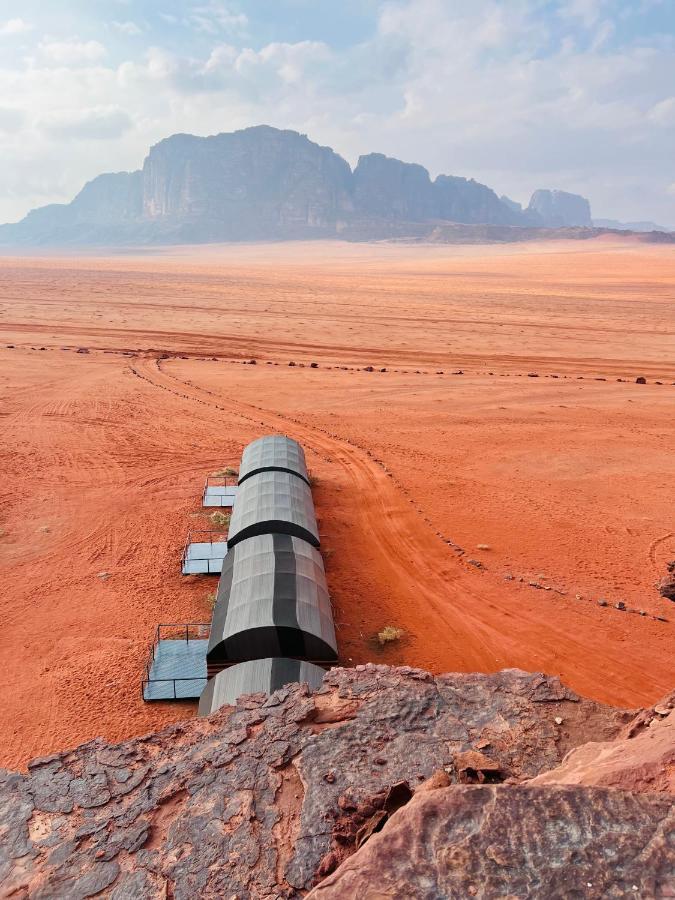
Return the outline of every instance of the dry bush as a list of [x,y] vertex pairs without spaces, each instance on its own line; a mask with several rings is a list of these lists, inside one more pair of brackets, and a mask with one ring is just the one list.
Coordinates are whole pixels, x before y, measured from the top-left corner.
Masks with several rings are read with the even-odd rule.
[[400,640],[404,635],[405,633],[402,629],[389,625],[383,628],[377,635],[378,640],[381,646]]
[[209,519],[213,526],[218,528],[222,528],[229,525],[230,519],[230,514],[217,511],[215,511],[209,515]]

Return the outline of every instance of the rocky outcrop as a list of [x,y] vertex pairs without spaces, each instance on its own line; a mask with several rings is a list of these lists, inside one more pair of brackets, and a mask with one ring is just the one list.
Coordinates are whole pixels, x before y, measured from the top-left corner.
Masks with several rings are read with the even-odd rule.
[[478,224],[511,225],[524,224],[522,213],[515,208],[516,204],[509,205],[499,198],[492,189],[473,180],[453,176],[439,175],[434,183],[437,206],[437,218],[459,223]]
[[88,183],[70,204],[56,204],[33,211],[17,224],[0,226],[0,244],[121,244],[296,239],[335,237],[360,240],[426,236],[439,222],[501,226],[535,226],[591,223],[577,211],[588,201],[563,192],[536,192],[528,210],[473,180],[440,174],[432,183],[426,168],[374,153],[361,156],[353,173],[345,159],[296,132],[261,126],[206,137],[178,133],[152,146],[141,171],[101,175]]
[[142,169],[143,217],[165,223],[178,222],[191,223],[212,239],[237,239],[269,237],[300,237],[335,233],[336,221],[351,211],[351,171],[347,162],[331,150],[311,142],[305,135],[261,126],[232,133],[203,138],[187,135],[175,135],[152,147]]
[[313,900],[408,898],[427,900],[450,898],[578,898],[640,897],[671,897],[675,876],[675,852],[670,841],[675,825],[675,807],[668,796],[634,795],[600,789],[487,786],[455,786],[421,792],[391,818],[362,848],[308,895]]
[[358,218],[378,218],[388,221],[420,222],[439,217],[437,205],[428,171],[423,166],[402,162],[377,153],[373,153],[359,158],[354,174],[354,207]]
[[617,739],[609,742],[591,742],[574,749],[566,756],[561,765],[532,779],[531,784],[559,784],[609,787],[634,792],[665,792],[675,795],[675,693],[650,709],[641,711],[623,730]]
[[[444,784],[443,801],[428,826],[429,848],[412,845],[413,860],[424,853],[433,876],[434,860],[451,860],[456,896],[471,896],[478,858],[496,869],[489,884],[518,884],[512,865],[528,867],[519,877],[550,885],[554,859],[576,859],[603,872],[622,847],[631,858],[643,850],[640,881],[630,864],[615,869],[617,886],[626,878],[639,885],[657,883],[668,859],[657,837],[673,798],[612,795],[601,789],[522,785],[559,765],[569,751],[591,740],[604,743],[620,737],[636,715],[579,698],[553,678],[511,670],[489,675],[453,674],[435,677],[415,669],[371,666],[328,672],[322,690],[313,695],[297,684],[268,697],[256,694],[207,718],[190,720],[153,735],[110,746],[101,740],[31,763],[27,775],[5,772],[0,780],[0,878],[4,895],[37,898],[84,898],[100,892],[110,898],[199,897],[300,897],[373,841],[395,823],[424,784]],[[569,819],[584,824],[579,834],[564,825]],[[652,865],[652,856],[660,847],[661,859]],[[607,890],[609,874],[597,882]],[[414,890],[394,896],[418,896]]]
[[538,190],[533,193],[526,212],[529,214],[532,224],[539,224],[547,227],[578,226],[590,227],[592,224],[590,204],[585,198],[575,194],[557,190]]

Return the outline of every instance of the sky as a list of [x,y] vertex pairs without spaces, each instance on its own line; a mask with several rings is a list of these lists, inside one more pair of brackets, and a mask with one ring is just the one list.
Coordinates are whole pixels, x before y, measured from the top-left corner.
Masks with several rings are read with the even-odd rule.
[[675,227],[675,0],[194,0],[0,0],[0,222],[18,220],[31,208],[53,202],[69,202],[85,182],[101,172],[139,169],[150,146],[176,131],[207,135],[259,124],[294,129],[334,149],[354,165],[360,154],[377,151],[426,166],[433,177],[441,173],[472,177],[526,205],[535,188],[565,189],[589,197],[595,217],[654,221]]

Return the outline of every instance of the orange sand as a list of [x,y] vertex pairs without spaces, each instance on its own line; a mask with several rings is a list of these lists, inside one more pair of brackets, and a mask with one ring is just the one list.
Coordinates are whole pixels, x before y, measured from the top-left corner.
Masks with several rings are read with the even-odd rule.
[[[192,704],[146,705],[140,698],[140,677],[156,623],[207,620],[215,580],[179,575],[180,551],[188,529],[206,523],[199,496],[206,472],[237,462],[243,445],[262,433],[281,430],[302,440],[317,480],[315,495],[343,662],[348,665],[370,660],[413,664],[437,671],[519,667],[554,673],[584,695],[627,706],[651,702],[673,685],[675,633],[673,605],[659,597],[654,585],[675,553],[672,501],[675,461],[672,418],[675,388],[675,253],[672,248],[597,242],[472,248],[324,244],[191,248],[112,258],[0,259],[0,395],[2,474],[0,485],[1,652],[5,665],[0,684],[0,764],[16,768],[32,757],[100,735],[118,740],[193,714]],[[405,629],[404,640],[381,651],[372,636],[387,623]],[[613,609],[619,599],[649,616]]]

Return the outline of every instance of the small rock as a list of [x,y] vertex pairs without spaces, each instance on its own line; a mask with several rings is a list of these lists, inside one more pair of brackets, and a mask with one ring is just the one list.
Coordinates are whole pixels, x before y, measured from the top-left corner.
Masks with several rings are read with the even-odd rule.
[[617,610],[625,611],[626,609],[626,604],[622,601],[617,601],[614,605]]
[[608,606],[608,602],[607,601],[603,599],[599,599],[597,602],[599,606],[603,607],[607,607]]
[[556,725],[560,725],[563,723],[563,719],[560,717],[555,717],[555,719],[554,720]]
[[311,368],[318,368],[318,363],[314,362],[311,362],[310,365]]
[[646,384],[646,378],[642,376],[638,376],[640,377],[637,377],[635,383],[638,384]]
[[671,710],[670,708],[663,705],[659,705],[654,707],[654,712],[662,716],[666,716],[670,714]]
[[483,564],[478,560],[472,559],[468,559],[467,562],[472,565],[478,568],[484,568]]
[[98,578],[102,580],[106,580],[111,577],[110,573],[103,571],[104,572],[99,572],[97,575]]

